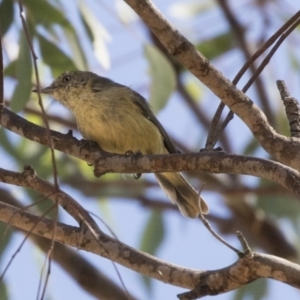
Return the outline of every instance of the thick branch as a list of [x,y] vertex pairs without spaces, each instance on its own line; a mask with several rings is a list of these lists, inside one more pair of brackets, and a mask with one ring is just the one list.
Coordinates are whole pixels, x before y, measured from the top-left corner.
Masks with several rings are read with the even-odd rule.
[[209,295],[216,295],[237,289],[260,278],[272,278],[298,288],[300,287],[299,274],[300,270],[300,266],[280,258],[266,254],[254,253],[250,253],[250,254],[239,260],[231,266],[218,270],[203,272],[199,273],[200,277],[199,283],[195,289],[189,292],[179,295],[179,299],[195,299]]
[[299,172],[280,163],[274,162],[269,160],[244,156],[238,155],[234,155],[221,152],[201,152],[199,153],[164,155],[140,156],[130,157],[126,156],[109,154],[106,159],[100,159],[95,166],[95,174],[102,174],[106,172],[129,173],[140,173],[172,171],[198,171],[214,173],[240,174],[256,176],[277,182],[300,197],[300,176]]
[[[62,267],[74,281],[89,293],[98,299],[113,300],[111,299],[126,300],[136,300],[137,298],[132,295],[128,296],[122,288],[121,288],[98,269],[93,263],[89,261],[77,251],[56,241],[52,254],[52,259]],[[29,239],[44,252],[47,253],[51,246],[51,240],[38,236],[34,234],[30,234]],[[1,201],[19,208],[24,209],[23,205],[16,200],[10,193],[4,190],[0,189],[0,197]]]
[[265,150],[271,155],[282,162],[296,169],[300,170],[300,143],[299,139],[288,138],[280,135],[270,126],[263,112],[244,94],[238,89],[204,57],[200,54],[194,46],[169,23],[153,4],[150,0],[123,0],[131,6],[166,48],[170,54],[175,57],[201,81],[236,114],[242,119]]
[[[214,173],[240,174],[256,176],[274,181],[291,191],[296,195],[300,195],[300,176],[298,172],[282,164],[268,160],[243,156],[229,154],[221,152],[205,152],[185,154],[142,156],[136,156],[132,157],[123,155],[116,155],[103,152],[97,148],[88,146],[82,149],[80,142],[70,134],[64,134],[54,131],[50,131],[53,139],[54,148],[65,153],[82,159],[89,163],[95,164],[96,172],[98,176],[107,172],[130,173],[141,173],[171,171],[198,171]],[[48,146],[48,139],[46,133],[46,129],[29,122],[3,107],[1,123],[4,127],[28,139]]]
[[31,188],[39,192],[47,198],[51,199],[55,203],[57,203],[65,209],[79,224],[88,223],[89,226],[94,232],[99,233],[99,229],[97,225],[87,212],[74,200],[67,194],[60,190],[56,190],[58,188],[40,178],[35,175],[33,169],[30,167],[25,167],[24,173],[19,173],[10,171],[0,168],[0,182],[11,184],[24,187]]
[[[198,271],[186,269],[163,261],[136,250],[104,234],[103,234],[96,239],[90,232],[86,232],[85,236],[81,236],[81,232],[79,228],[65,225],[57,222],[55,240],[73,247],[100,255],[123,265],[142,274],[170,284],[193,290],[191,293],[198,296],[213,295],[226,292],[237,288],[259,278],[271,278],[291,285],[300,288],[300,267],[283,259],[278,258],[270,255],[264,255],[256,253],[252,253],[240,259],[233,265],[220,270],[210,271]],[[54,227],[53,221],[45,218],[42,219],[27,212],[21,212],[16,208],[7,204],[0,202],[0,220],[4,222],[8,222],[12,225],[23,230],[28,231],[48,239],[53,237],[52,231]],[[187,298],[181,297],[181,299],[194,299],[192,298]]]

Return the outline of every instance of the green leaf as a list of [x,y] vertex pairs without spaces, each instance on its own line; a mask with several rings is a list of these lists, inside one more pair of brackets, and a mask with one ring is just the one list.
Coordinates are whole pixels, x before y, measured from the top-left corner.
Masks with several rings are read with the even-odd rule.
[[173,16],[180,19],[190,19],[197,16],[201,13],[203,14],[204,13],[215,8],[216,4],[214,1],[207,0],[204,0],[200,1],[182,1],[171,5],[169,10],[172,16]]
[[245,155],[253,155],[259,148],[260,150],[260,145],[256,139],[254,138],[250,138],[247,142],[244,148],[243,153]]
[[232,33],[231,32],[227,32],[219,35],[211,39],[202,42],[198,45],[196,46],[199,51],[207,58],[211,60],[225,53],[235,47],[234,37]]
[[2,0],[1,4],[0,5],[0,21],[1,31],[1,35],[4,36],[7,31],[12,23],[13,22],[14,10],[14,2],[11,0]]
[[263,299],[266,295],[268,290],[268,284],[267,279],[260,279],[238,289],[236,293],[235,292],[234,300],[242,300],[246,299],[257,300]]
[[152,45],[148,44],[144,46],[144,53],[148,61],[150,66],[149,73],[151,77],[152,81],[150,91],[150,98],[149,102],[155,114],[162,109],[167,103],[169,98],[175,89],[176,87],[176,77],[175,72],[173,67],[169,61],[161,51],[156,47]]
[[[0,262],[4,262],[2,258],[3,255],[7,249],[10,243],[12,236],[13,231],[10,226],[3,222],[0,222],[0,242],[1,240],[0,247]],[[0,280],[0,300],[7,300],[9,299],[8,295],[7,286],[4,280]],[[1,201],[6,202],[4,203],[9,203],[9,198],[11,198],[11,196],[9,192],[5,190],[1,189],[0,190],[0,195]],[[6,266],[2,264],[1,267],[2,269]]]
[[18,58],[16,62],[16,68],[15,72],[18,83],[14,91],[11,101],[10,106],[13,111],[17,112],[23,109],[30,98],[32,86],[31,80],[32,72],[32,67],[31,56],[29,47],[27,43],[26,36],[22,30],[20,34],[19,47],[19,54]]
[[151,214],[149,218],[145,228],[142,236],[140,248],[141,250],[150,254],[155,255],[156,252],[158,248],[163,240],[164,236],[164,229],[163,216],[161,212],[159,211],[154,210]]
[[[57,38],[56,32],[53,28],[53,25],[59,24],[64,32],[69,45],[72,51],[73,60],[75,65],[76,65],[76,69],[87,70],[87,64],[84,53],[81,46],[77,33],[72,25],[61,11],[63,11],[56,7],[51,5],[46,1],[40,1],[37,6],[36,0],[27,0],[26,2],[27,14],[31,22],[34,26],[35,29],[38,23],[48,29],[48,33],[56,38]],[[68,69],[74,69],[72,66],[72,68],[68,67]]]
[[72,60],[76,66],[78,70],[88,70],[88,67],[84,51],[83,51],[80,40],[79,40],[78,36],[74,31],[69,29],[70,28],[63,28],[65,35],[72,52]]
[[8,64],[4,70],[4,75],[7,76],[14,78],[16,78],[17,61],[18,60],[14,60],[12,61]]
[[43,35],[37,34],[43,59],[46,64],[50,67],[53,77],[57,77],[64,72],[68,70],[77,70],[77,68],[71,59],[61,50],[54,44],[50,42],[42,36]]
[[[285,195],[278,193],[278,195],[274,195],[274,193],[270,195],[267,193],[257,198],[257,207],[261,208],[264,211],[269,215],[271,215],[277,219],[280,218],[286,218],[291,221],[298,222],[299,218],[300,203],[291,195]],[[260,186],[265,188],[271,191],[275,185],[275,183],[265,180],[260,180]]]
[[1,280],[0,283],[0,300],[8,300],[9,298],[7,288],[4,280]]
[[95,55],[97,59],[104,69],[109,69],[110,65],[110,55],[106,45],[107,41],[111,41],[111,38],[105,27],[98,20],[93,12],[89,8],[84,1],[80,1],[79,6],[80,11],[82,19],[85,21],[85,25],[90,29],[89,33],[91,33],[93,37],[93,44]]
[[11,157],[19,157],[20,155],[17,150],[15,146],[15,144],[10,137],[11,132],[10,134],[4,127],[0,127],[0,147],[4,149]]
[[80,10],[79,12],[81,21],[83,25],[83,27],[84,27],[88,37],[89,38],[91,42],[95,42],[94,41],[93,33],[86,21],[84,16]]
[[[0,241],[1,239],[0,248],[0,259],[9,245],[12,235],[12,230],[10,227],[10,226],[3,222],[1,222],[0,225]],[[0,190],[1,200],[2,201],[6,203],[6,196],[11,198],[10,193],[2,189]],[[1,258],[0,260],[1,262]]]
[[53,24],[59,24],[63,26],[64,27],[68,27],[73,29],[66,17],[62,12],[63,11],[51,5],[46,1],[27,0],[23,2],[25,7],[26,7],[27,11],[27,16],[31,21],[33,23],[38,23],[45,26],[46,27],[48,27]]
[[[160,211],[154,210],[151,214],[149,219],[143,232],[140,247],[141,250],[150,254],[154,255],[161,244],[164,238],[165,234],[165,229],[163,219],[163,215]],[[150,292],[151,286],[151,281],[149,277],[142,276],[145,285]]]

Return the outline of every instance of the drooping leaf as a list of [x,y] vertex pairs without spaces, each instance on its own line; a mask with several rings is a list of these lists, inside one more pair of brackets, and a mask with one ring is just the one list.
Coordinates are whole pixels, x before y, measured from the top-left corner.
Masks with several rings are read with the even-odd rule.
[[13,22],[14,10],[14,2],[10,0],[2,0],[2,2],[0,4],[0,21],[1,31],[1,35],[4,36],[7,31],[12,23]]
[[[9,245],[12,235],[12,229],[3,222],[0,222],[0,241],[1,239],[0,248],[0,261],[2,261],[1,258],[3,254]],[[2,189],[0,189],[1,201],[3,202],[7,202],[6,199],[6,197],[10,197],[10,196],[9,192]]]
[[9,300],[8,292],[5,282],[5,280],[1,280],[0,283],[0,300]]
[[76,66],[79,70],[88,70],[87,62],[78,36],[74,31],[69,29],[70,28],[64,28],[64,32],[67,40],[68,40],[68,45],[70,46],[72,54],[72,60]]
[[32,22],[37,24],[38,23],[46,27],[47,28],[52,25],[55,24],[59,24],[64,27],[67,27],[72,28],[72,27],[62,11],[50,4],[49,1],[48,1],[27,0],[23,2],[26,8],[27,16]]
[[226,32],[212,38],[213,39],[206,40],[202,42],[196,46],[199,51],[207,58],[211,60],[225,53],[230,50],[235,46],[233,33],[229,32]]
[[52,43],[42,36],[43,35],[38,34],[38,38],[43,59],[46,64],[48,64],[54,77],[56,78],[57,77],[62,73],[68,70],[77,70],[77,68],[71,59],[61,50],[53,43]]
[[19,54],[18,58],[16,62],[16,67],[15,74],[18,81],[11,100],[10,106],[13,111],[17,112],[23,109],[29,99],[31,93],[32,85],[31,81],[32,71],[32,66],[30,50],[25,35],[22,30],[20,34],[19,45]]
[[109,69],[110,65],[110,57],[109,52],[107,48],[106,43],[110,41],[111,37],[105,28],[99,21],[91,10],[87,6],[84,1],[80,1],[79,10],[80,8],[81,15],[93,36],[93,44],[95,55],[97,59],[104,69]]
[[216,3],[213,1],[207,0],[204,0],[200,1],[183,1],[175,3],[171,5],[169,10],[171,15],[179,19],[190,19],[199,15],[199,14],[207,11],[210,10],[216,6]]
[[150,91],[150,98],[149,102],[155,114],[159,111],[165,106],[168,101],[176,86],[176,77],[175,72],[171,64],[161,51],[153,45],[147,44],[144,48],[144,53],[146,57],[149,62],[149,72],[152,81]]
[[4,74],[5,76],[9,76],[13,78],[16,78],[17,61],[16,59],[14,60],[7,65],[4,70]]
[[83,26],[85,29],[88,37],[91,42],[94,42],[94,38],[93,33],[86,21],[84,16],[83,15],[81,11],[79,11],[81,21],[82,21]]
[[122,0],[116,0],[115,3],[115,10],[117,14],[119,19],[123,24],[127,24],[135,22],[138,18],[138,16],[133,9]]
[[[0,242],[1,240],[0,247],[0,262],[4,263],[4,259],[2,259],[3,256],[5,252],[9,247],[12,236],[13,231],[12,230],[8,225],[3,222],[0,222]],[[5,278],[2,278],[2,280],[0,280],[0,300],[7,300],[9,299],[7,286],[5,282]],[[3,189],[0,189],[0,197],[2,202],[9,203],[10,198],[11,196],[10,192],[7,191]],[[2,264],[1,266],[0,266],[2,270],[6,266]]]
[[[261,208],[264,211],[268,214],[276,218],[287,218],[291,221],[297,222],[299,219],[299,212],[300,206],[299,202],[294,199],[296,198],[291,195],[286,195],[278,193],[274,195],[274,193],[269,194],[265,193],[257,198],[257,207]],[[260,179],[260,187],[265,188],[266,191],[270,190],[271,192],[275,188],[274,183],[266,180]]]
[[[163,219],[163,214],[159,211],[154,210],[151,214],[147,222],[144,230],[142,234],[142,237],[140,247],[141,250],[150,254],[155,255],[157,250],[161,244],[164,238],[165,234],[165,229]],[[150,291],[151,287],[151,282],[150,278],[143,276],[142,278],[147,289]]]
[[4,149],[11,157],[19,158],[20,155],[24,155],[19,153],[18,152],[15,146],[14,142],[10,137],[9,139],[9,134],[7,130],[6,130],[2,127],[0,127],[0,147]]
[[267,279],[260,279],[253,282],[238,289],[235,294],[234,299],[235,300],[241,300],[245,299],[258,300],[264,299],[267,293],[268,289],[268,284]]
[[198,80],[195,79],[195,77],[191,76],[190,75],[186,83],[185,84],[185,88],[186,90],[193,99],[196,102],[200,101],[201,97],[203,93],[202,94],[202,89],[201,85],[200,85]]
[[248,155],[253,155],[254,152],[258,150],[260,146],[258,142],[255,138],[250,138],[247,142],[247,143],[244,148],[243,153],[243,154]]
[[42,1],[37,3],[35,0],[27,0],[26,3],[27,13],[29,20],[31,20],[30,24],[34,24],[35,26],[39,25],[43,25],[54,38],[57,38],[57,34],[53,27],[53,25],[59,24],[64,33],[72,52],[73,61],[77,68],[83,70],[87,69],[85,57],[77,34],[72,24],[68,20],[64,14],[62,13],[60,9],[50,4],[46,1]]

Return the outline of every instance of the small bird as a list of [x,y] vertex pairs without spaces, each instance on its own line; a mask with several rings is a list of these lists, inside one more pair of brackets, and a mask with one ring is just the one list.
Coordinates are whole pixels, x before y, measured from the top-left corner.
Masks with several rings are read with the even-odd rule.
[[[126,86],[117,83],[107,78],[99,76],[95,73],[82,71],[67,71],[61,75],[48,87],[40,89],[41,93],[51,95],[70,110],[75,116],[78,128],[83,137],[88,140],[96,142],[102,150],[109,152],[120,154],[124,154],[128,152],[140,152],[145,155],[156,154],[178,153],[175,148],[164,128],[154,115],[145,99],[138,93]],[[182,214],[187,217],[194,218],[199,215],[199,198],[201,203],[201,209],[202,213],[208,213],[208,206],[193,188],[182,176],[179,172],[155,173],[159,184],[174,204],[177,204]]]

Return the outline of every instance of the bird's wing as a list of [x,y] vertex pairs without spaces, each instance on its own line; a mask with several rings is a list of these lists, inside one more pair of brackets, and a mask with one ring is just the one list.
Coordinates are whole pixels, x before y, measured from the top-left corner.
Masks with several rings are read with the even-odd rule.
[[175,147],[167,133],[161,124],[155,116],[151,110],[145,98],[136,92],[130,89],[133,93],[133,103],[138,106],[142,114],[154,124],[159,130],[163,138],[165,146],[169,153],[178,153],[178,152]]

